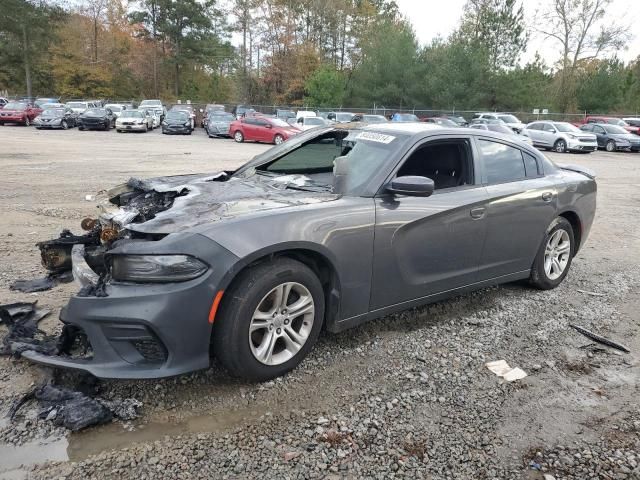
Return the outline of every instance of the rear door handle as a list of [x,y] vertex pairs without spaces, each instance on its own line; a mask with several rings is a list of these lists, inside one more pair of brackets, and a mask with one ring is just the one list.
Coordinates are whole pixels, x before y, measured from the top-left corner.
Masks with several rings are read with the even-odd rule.
[[486,207],[477,207],[470,210],[470,216],[474,219],[480,219],[484,217],[486,211]]
[[542,195],[542,200],[546,202],[550,202],[551,201],[553,197],[553,193],[551,192],[544,192]]

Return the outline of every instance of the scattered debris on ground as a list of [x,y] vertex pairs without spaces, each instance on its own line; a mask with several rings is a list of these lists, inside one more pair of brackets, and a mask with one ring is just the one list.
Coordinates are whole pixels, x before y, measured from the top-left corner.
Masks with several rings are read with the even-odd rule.
[[57,426],[61,426],[72,431],[78,431],[88,427],[108,423],[115,418],[126,421],[132,420],[138,417],[142,403],[135,399],[113,400],[94,398],[80,391],[75,391],[65,387],[46,383],[31,390],[13,404],[7,417],[13,419],[24,405],[32,400],[36,400],[41,408],[38,414],[38,418],[51,421]]
[[523,370],[517,367],[513,368],[509,366],[505,360],[499,360],[486,363],[485,365],[487,368],[498,376],[502,377],[505,381],[510,382],[522,379],[528,375]]
[[590,339],[594,341],[618,350],[622,351],[626,353],[630,353],[630,350],[625,346],[621,344],[608,339],[592,332],[578,325],[570,324],[570,326],[583,335]]
[[12,283],[9,288],[13,291],[19,291],[25,293],[30,293],[46,291],[51,289],[62,283],[69,283],[73,281],[73,274],[69,271],[59,273],[51,273],[44,277],[30,280],[17,280]]
[[12,304],[0,305],[0,324],[6,325],[9,331],[0,344],[0,355],[11,355],[20,356],[22,352],[30,350],[49,355],[57,354],[59,350],[58,337],[54,335],[47,335],[38,328],[39,322],[50,314],[50,310],[41,309],[36,306],[36,302],[21,302]]

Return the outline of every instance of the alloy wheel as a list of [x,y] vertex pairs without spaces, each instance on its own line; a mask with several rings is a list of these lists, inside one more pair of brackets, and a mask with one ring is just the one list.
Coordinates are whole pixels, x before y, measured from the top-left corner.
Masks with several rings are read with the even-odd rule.
[[252,353],[256,359],[263,364],[272,366],[283,364],[295,356],[305,344],[312,330],[315,316],[315,306],[313,298],[309,290],[302,284],[295,282],[286,282],[277,286],[267,293],[259,303],[254,313],[249,326],[249,345]]
[[566,149],[566,142],[563,140],[558,140],[555,145],[555,151],[558,153],[564,153]]
[[68,129],[68,125],[66,121],[67,120],[63,120],[61,124],[61,125],[64,130]]
[[280,135],[276,135],[274,138],[274,142],[276,145],[280,145],[284,140],[282,136]]
[[564,272],[570,259],[571,251],[571,243],[569,235],[566,230],[560,229],[552,234],[548,240],[545,248],[544,265],[545,273],[550,280],[557,280]]
[[613,152],[615,149],[615,143],[611,140],[607,142],[606,147],[606,151],[611,152]]

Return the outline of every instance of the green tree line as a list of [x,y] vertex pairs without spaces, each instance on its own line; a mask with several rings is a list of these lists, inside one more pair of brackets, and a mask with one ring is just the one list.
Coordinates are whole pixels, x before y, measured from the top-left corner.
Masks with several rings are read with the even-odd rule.
[[[0,90],[16,95],[134,99],[156,97],[169,101],[181,99],[204,102],[242,102],[267,105],[407,109],[420,108],[449,110],[488,109],[519,111],[541,108],[562,112],[591,112],[632,113],[640,111],[640,58],[626,63],[620,60],[619,52],[630,39],[630,29],[607,13],[614,0],[543,0],[535,18],[525,18],[522,0],[468,0],[461,14],[458,28],[446,38],[437,38],[427,45],[420,45],[409,20],[402,16],[394,0],[154,0],[78,0],[71,5],[53,0],[3,0],[0,18]],[[521,61],[534,36],[555,49],[557,61],[547,63],[538,55],[528,62]]]

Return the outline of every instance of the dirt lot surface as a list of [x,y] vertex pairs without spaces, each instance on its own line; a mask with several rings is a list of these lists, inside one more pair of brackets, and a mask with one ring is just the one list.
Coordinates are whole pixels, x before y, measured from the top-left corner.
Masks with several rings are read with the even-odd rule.
[[[555,161],[585,165],[598,172],[598,214],[588,242],[579,253],[565,282],[556,291],[538,292],[520,283],[501,286],[388,317],[337,335],[324,334],[308,359],[294,373],[262,385],[233,380],[215,365],[207,371],[159,381],[100,382],[100,395],[107,399],[134,398],[144,403],[140,418],[71,434],[37,417],[37,406],[28,404],[14,422],[0,419],[0,478],[168,478],[330,478],[527,479],[558,478],[640,479],[640,153],[596,153],[588,155],[550,155]],[[79,220],[94,213],[95,203],[84,198],[130,178],[197,172],[213,172],[237,166],[268,147],[205,137],[200,128],[191,136],[163,136],[157,131],[145,134],[118,134],[114,132],[45,131],[7,126],[0,128],[0,303],[29,300],[54,311],[40,326],[51,333],[59,329],[57,313],[77,287],[70,283],[39,294],[21,294],[8,290],[11,282],[43,275],[35,242],[56,236],[64,227],[80,232]],[[43,370],[21,359],[0,358],[0,414],[3,418],[13,401],[43,377]],[[567,326],[573,322],[628,345],[630,355],[595,345]],[[483,364],[502,359],[527,371],[528,377],[512,383],[501,383]]]

